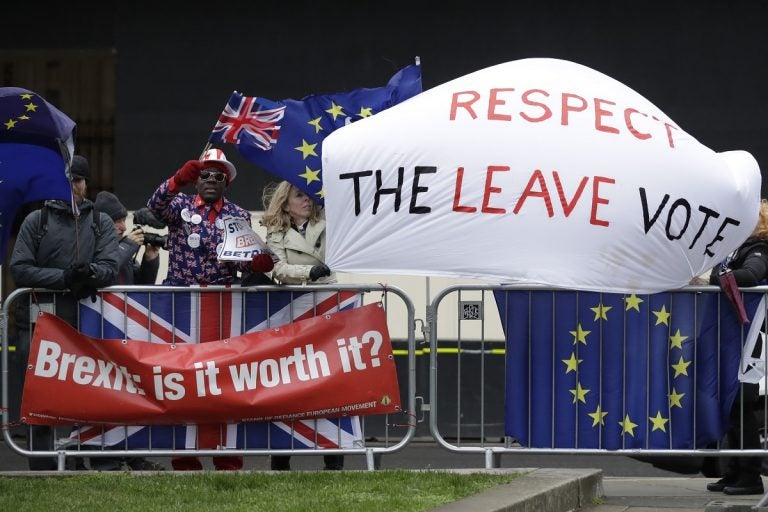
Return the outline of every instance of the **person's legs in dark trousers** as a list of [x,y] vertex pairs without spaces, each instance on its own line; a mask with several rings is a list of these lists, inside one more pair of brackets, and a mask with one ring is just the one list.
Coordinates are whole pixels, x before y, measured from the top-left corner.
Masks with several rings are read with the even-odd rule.
[[[97,471],[119,471],[123,469],[123,459],[119,457],[90,457],[89,459],[90,469]],[[91,451],[100,450],[100,447],[87,446],[83,446],[82,449]]]
[[[48,451],[54,449],[54,429],[48,426],[35,426],[30,427],[29,432],[28,449],[32,451]],[[35,471],[57,470],[57,460],[53,457],[37,458],[39,457],[31,457],[28,459],[29,469]]]
[[[727,435],[729,449],[760,449],[759,428],[755,412],[755,406],[758,399],[758,384],[743,384],[733,404],[730,415],[730,424]],[[761,457],[730,457],[728,461],[726,473],[723,478],[717,482],[706,485],[709,491],[721,491],[729,495],[752,494],[762,494],[764,489],[761,477]]]
[[[759,429],[757,419],[755,415],[755,406],[758,399],[758,384],[743,384],[742,389],[737,398],[731,411],[731,418],[732,424],[741,424],[743,433],[729,431],[729,448],[760,449]],[[762,494],[764,490],[760,472],[761,468],[761,457],[734,457],[733,466],[737,477],[736,482],[726,486],[723,492],[727,494]],[[729,462],[729,472],[731,467]]]
[[[270,468],[274,471],[286,471],[290,470],[290,456],[274,455],[270,457]],[[344,465],[344,455],[324,455],[323,457],[325,470],[342,470]]]
[[290,456],[276,455],[272,455],[270,458],[270,466],[271,470],[276,471],[290,471]]
[[344,465],[344,455],[326,455],[323,457],[324,461],[324,469],[329,470],[342,470]]

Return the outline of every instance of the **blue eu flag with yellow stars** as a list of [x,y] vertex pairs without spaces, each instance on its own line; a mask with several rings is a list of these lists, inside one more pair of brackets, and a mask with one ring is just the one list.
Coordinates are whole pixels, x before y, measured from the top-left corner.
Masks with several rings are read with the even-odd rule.
[[18,210],[26,203],[48,199],[71,200],[71,186],[66,174],[66,166],[72,157],[76,123],[36,93],[18,87],[1,87],[0,92],[0,265],[4,259],[7,244]]
[[399,70],[384,87],[358,89],[348,92],[323,95],[309,95],[300,100],[288,99],[273,101],[264,98],[244,96],[237,92],[232,94],[209,138],[210,143],[233,143],[245,158],[268,172],[292,183],[321,205],[324,201],[321,162],[322,142],[331,132],[352,122],[368,117],[410,98],[422,91],[420,65],[411,65]]
[[[565,291],[502,291],[495,294],[507,342],[505,413],[505,434],[530,447],[616,449],[678,449],[703,448],[722,439],[727,428],[730,409],[739,387],[738,374],[744,331],[726,301],[719,302],[720,294],[715,292],[673,292],[644,295]],[[757,305],[752,300],[751,312]]]

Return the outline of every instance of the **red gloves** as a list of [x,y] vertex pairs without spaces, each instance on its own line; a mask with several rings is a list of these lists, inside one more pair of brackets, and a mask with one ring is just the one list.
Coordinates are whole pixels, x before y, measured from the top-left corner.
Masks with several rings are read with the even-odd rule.
[[255,255],[252,259],[250,266],[253,271],[258,272],[270,272],[274,267],[274,263],[270,255],[264,253],[260,253]]
[[193,184],[199,176],[201,171],[206,167],[205,163],[198,160],[188,160],[181,168],[177,170],[173,177],[176,185],[179,188],[189,184]]

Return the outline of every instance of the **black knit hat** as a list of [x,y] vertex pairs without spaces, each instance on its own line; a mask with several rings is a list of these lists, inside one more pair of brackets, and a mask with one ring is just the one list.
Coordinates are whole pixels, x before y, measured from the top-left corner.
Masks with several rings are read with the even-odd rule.
[[115,195],[107,191],[100,191],[97,195],[95,201],[95,206],[98,210],[107,214],[114,221],[127,217],[127,210]]
[[80,178],[88,180],[90,178],[89,165],[88,160],[84,157],[80,155],[74,155],[72,161],[70,170],[73,178]]

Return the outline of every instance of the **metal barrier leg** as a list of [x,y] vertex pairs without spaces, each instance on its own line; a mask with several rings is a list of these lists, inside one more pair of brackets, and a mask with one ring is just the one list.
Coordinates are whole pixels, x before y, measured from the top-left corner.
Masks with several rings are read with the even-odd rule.
[[490,469],[499,468],[501,465],[501,453],[495,452],[491,449],[485,449],[485,468]]
[[382,456],[381,454],[374,453],[373,449],[366,449],[366,457],[367,469],[370,471],[377,470],[381,468],[381,464]]
[[63,451],[59,451],[57,455],[57,471],[64,471],[66,468],[66,459],[65,452]]

